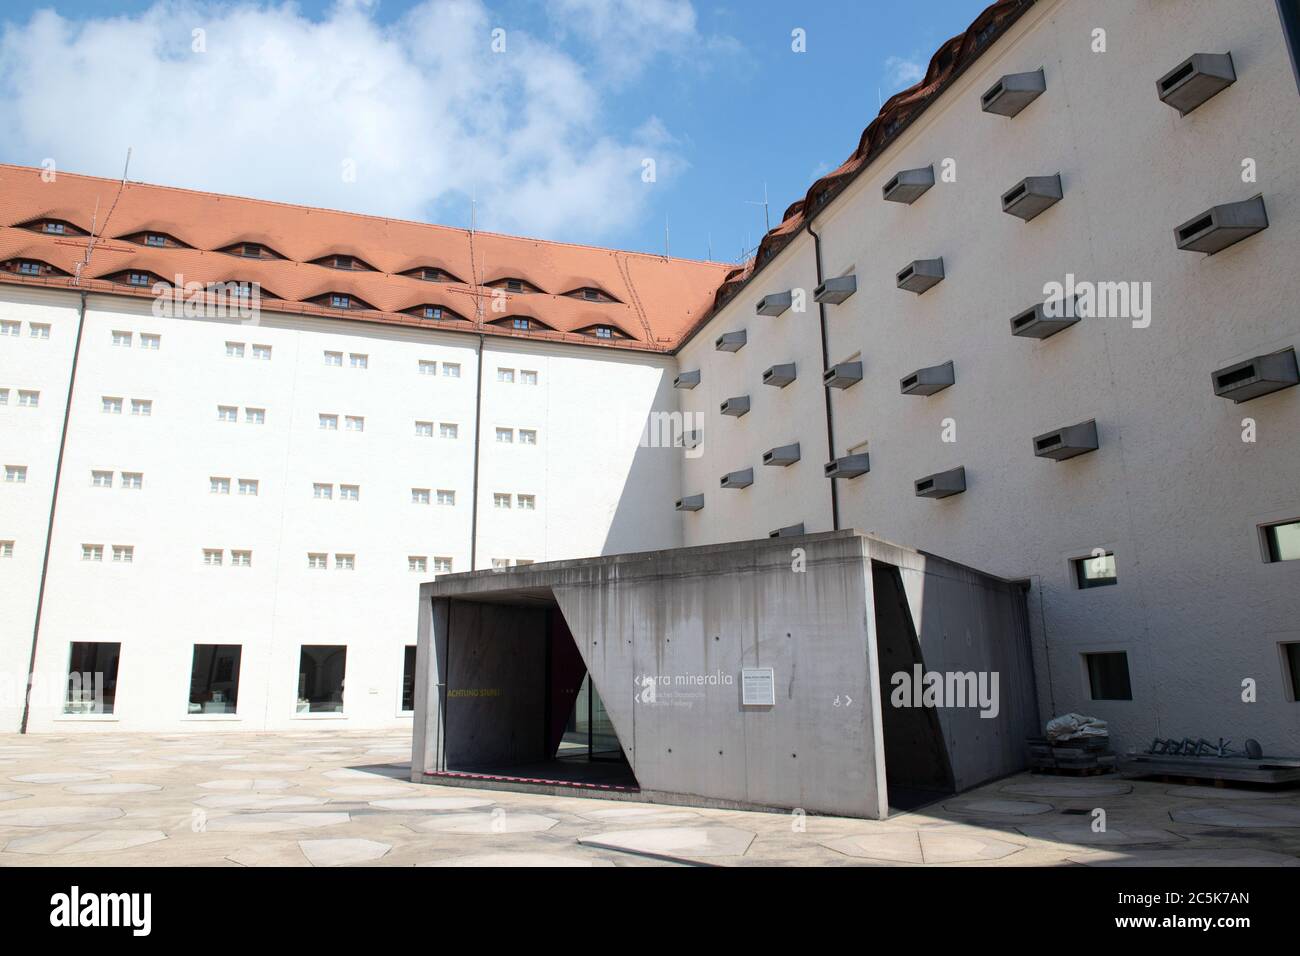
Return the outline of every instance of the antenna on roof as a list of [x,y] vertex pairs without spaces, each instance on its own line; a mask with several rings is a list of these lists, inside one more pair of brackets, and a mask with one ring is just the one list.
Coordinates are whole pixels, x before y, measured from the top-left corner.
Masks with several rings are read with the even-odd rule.
[[74,271],[74,285],[79,285],[83,269],[89,266],[98,237],[106,231],[109,222],[127,182],[132,147],[128,147],[122,178],[115,198],[106,215],[102,228],[97,228],[98,206],[98,197],[96,201],[96,206],[85,254],[82,261],[78,263]]
[[767,186],[765,181],[763,185],[764,197],[762,201],[746,201],[746,204],[759,205],[763,206],[765,221],[765,235],[770,229],[770,219]]
[[665,258],[667,259],[671,258],[670,253],[669,230],[669,224],[668,217],[666,214],[665,219]]
[[471,221],[469,231],[469,244],[471,273],[476,322],[481,323],[483,318],[483,307],[477,275],[477,266],[475,258],[474,239],[476,224],[476,186],[473,186],[471,197]]
[[712,247],[711,240],[711,232],[706,233],[707,237],[707,250],[708,248],[707,257],[707,261],[713,261]]

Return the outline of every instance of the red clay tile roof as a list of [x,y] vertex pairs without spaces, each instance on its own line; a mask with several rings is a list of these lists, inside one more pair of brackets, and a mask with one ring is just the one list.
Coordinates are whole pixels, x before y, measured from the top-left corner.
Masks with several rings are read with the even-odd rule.
[[1033,4],[1036,0],[997,0],[980,13],[967,30],[944,43],[933,56],[923,79],[910,88],[895,95],[883,104],[877,116],[865,129],[853,154],[835,170],[814,182],[803,199],[795,202],[785,211],[782,222],[768,232],[758,246],[754,258],[731,271],[720,285],[711,308],[695,328],[688,331],[682,340],[688,339],[720,309],[799,233],[813,216],[845,188],[942,92]]
[[[37,259],[73,276],[86,253],[87,237],[46,235],[22,226],[41,219],[62,219],[89,233],[98,207],[97,241],[78,288],[151,298],[150,288],[132,288],[108,279],[128,270],[151,271],[170,283],[178,273],[188,282],[256,281],[276,299],[263,298],[262,309],[402,325],[485,332],[494,335],[668,352],[709,308],[718,284],[731,267],[726,265],[475,232],[473,266],[468,230],[128,182],[114,208],[119,181],[59,172],[54,182],[44,182],[41,169],[0,164],[0,260]],[[504,295],[504,311],[492,311],[494,290],[482,286],[504,278],[521,278],[544,291]],[[375,311],[347,311],[311,304],[307,300],[333,292],[345,293],[374,306]],[[355,256],[379,271],[344,271],[310,263],[333,253]],[[253,259],[217,251],[245,241],[266,246],[285,259]],[[124,239],[145,232],[162,232],[194,248],[146,247]],[[70,287],[73,279],[54,276],[28,277],[0,270],[0,282]],[[427,320],[403,312],[426,304],[445,307],[465,321]],[[463,282],[431,282],[399,274],[422,266],[443,269]],[[514,315],[541,321],[549,330],[517,331],[491,324]],[[618,301],[594,302],[564,295],[584,287],[597,287]],[[628,337],[607,339],[580,332],[595,325],[609,325]]]

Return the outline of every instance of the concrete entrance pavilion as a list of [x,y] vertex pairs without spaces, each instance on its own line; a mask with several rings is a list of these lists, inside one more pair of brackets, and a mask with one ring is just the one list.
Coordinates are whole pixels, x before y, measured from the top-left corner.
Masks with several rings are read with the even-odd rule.
[[[587,794],[719,807],[784,809],[873,818],[961,791],[1024,768],[1025,737],[1039,732],[1024,586],[853,531],[835,532],[559,562],[443,576],[421,586],[411,780],[558,791],[576,784]],[[584,672],[602,699],[626,760],[626,779],[613,783],[608,769],[592,777],[554,758]],[[949,675],[943,706],[921,706],[921,687],[895,687],[898,674],[918,683],[922,672]],[[977,679],[994,692],[992,707],[978,704]],[[952,698],[958,687],[969,687],[969,699]]]

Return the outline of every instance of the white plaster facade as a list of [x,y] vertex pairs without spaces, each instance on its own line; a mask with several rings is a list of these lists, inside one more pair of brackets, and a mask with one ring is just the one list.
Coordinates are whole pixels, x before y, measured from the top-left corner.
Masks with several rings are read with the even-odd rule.
[[[330,726],[381,727],[410,723],[400,711],[404,648],[415,641],[414,594],[444,556],[456,571],[469,569],[478,336],[262,313],[257,324],[204,318],[155,318],[147,301],[91,294],[88,301],[62,471],[36,662],[29,730],[284,729],[322,720]],[[648,414],[674,407],[672,356],[485,337],[477,567],[680,545],[680,523],[663,519],[660,503],[677,495],[678,452],[638,447]],[[6,676],[0,726],[18,727],[80,300],[78,293],[3,286],[0,316],[21,323],[20,335],[0,339],[0,388],[11,389],[0,418],[1,463],[26,467],[26,481],[0,484],[1,539],[14,541],[12,556],[0,563],[5,599],[0,604],[0,666]],[[71,641],[117,641],[122,647],[113,715],[64,715],[61,698]],[[234,716],[186,713],[194,644],[242,644],[238,709]],[[347,645],[343,715],[297,714],[298,647],[304,644]],[[17,389],[40,391],[38,407],[18,406]],[[83,544],[103,546],[102,561],[82,560]],[[133,547],[131,563],[114,562],[113,545]],[[152,400],[150,416],[132,415],[132,399]],[[158,350],[140,349],[140,333],[161,335]],[[143,475],[140,489],[122,488],[123,471]],[[309,552],[329,555],[326,569],[308,568]],[[221,566],[205,565],[204,549],[223,550]],[[112,471],[112,487],[95,487],[94,471]],[[218,405],[238,408],[236,422],[218,420]],[[252,551],[248,568],[232,564],[233,550]],[[121,413],[103,412],[104,397],[123,399]],[[320,428],[321,414],[338,415],[337,431]],[[240,494],[240,479],[258,481],[257,495]],[[352,571],[335,567],[339,554],[356,556]],[[229,493],[213,493],[212,478],[230,479]],[[114,331],[131,333],[131,347],[113,345]],[[30,337],[32,323],[50,326],[49,338]],[[348,431],[347,416],[364,417],[364,431]],[[248,408],[265,410],[263,424],[246,421]],[[332,485],[332,498],[315,498],[316,483]],[[253,345],[270,346],[270,360],[253,358]],[[342,352],[342,366],[326,365],[325,352]],[[441,438],[442,424],[457,425],[458,438]],[[341,497],[344,484],[358,486],[357,501]],[[429,490],[429,503],[414,503],[412,489]],[[407,570],[412,556],[425,559],[425,572]],[[510,510],[494,507],[496,494],[510,495]],[[438,491],[454,491],[455,504],[439,504]],[[227,342],[243,345],[242,358],[227,355]],[[497,442],[497,428],[510,429],[514,442]],[[522,444],[519,430],[535,431],[536,444]],[[498,368],[514,370],[514,382],[498,381]],[[421,374],[420,361],[437,363],[435,375]],[[351,355],[366,355],[366,368],[352,367]],[[533,509],[520,508],[519,495],[533,496]],[[431,423],[432,435],[417,434],[417,422]],[[443,374],[446,364],[459,365],[459,378]]]
[[[1266,0],[1227,4],[1206,0],[1170,4],[1045,2],[1035,5],[811,223],[821,238],[824,276],[857,275],[857,294],[827,309],[829,363],[862,360],[864,380],[833,394],[836,455],[868,450],[871,472],[839,483],[840,527],[854,527],[1004,576],[1029,579],[1042,716],[1078,710],[1108,719],[1120,745],[1144,745],[1153,737],[1259,738],[1268,753],[1300,753],[1300,710],[1286,676],[1280,644],[1300,640],[1300,561],[1264,563],[1258,525],[1300,517],[1300,387],[1237,405],[1213,394],[1210,373],[1234,362],[1300,344],[1300,160],[1300,98],[1275,6]],[[706,415],[704,447],[684,468],[683,494],[705,493],[704,510],[684,515],[686,545],[749,538],[802,521],[809,532],[831,528],[822,390],[813,239],[805,233],[788,246],[678,352],[681,368],[701,370],[701,385],[681,393],[683,408]],[[1146,329],[1124,318],[1089,318],[1045,341],[1012,337],[1009,319],[1044,299],[1044,283],[1078,280],[1150,282],[1154,312]],[[1207,208],[1263,194],[1270,228],[1212,257],[1176,250],[1173,229]],[[1232,51],[1237,82],[1185,117],[1157,100],[1155,80],[1193,53]],[[979,97],[1003,75],[1043,68],[1047,91],[1013,119],[981,112]],[[1064,199],[1028,223],[1001,212],[999,197],[1023,178],[1060,172]],[[1092,418],[1098,422],[1100,450],[1060,464],[1033,457],[1032,436]],[[1091,700],[1083,653],[1127,651],[1133,700]],[[880,188],[899,170],[932,165],[940,181],[911,206],[883,201]],[[1070,562],[1096,548],[1114,551],[1119,583],[1086,591],[1076,587]],[[956,385],[929,397],[901,395],[898,382],[915,369],[955,361]],[[943,257],[946,278],[921,296],[896,288],[895,274],[914,259]],[[967,492],[941,501],[914,497],[913,480],[960,465],[966,468]],[[763,295],[806,289],[808,311],[767,318],[753,311]],[[803,460],[787,468],[761,467],[762,450],[799,439]],[[783,390],[761,385],[763,368],[796,361],[800,377]],[[753,465],[756,482],[746,490],[719,490],[721,474]],[[740,420],[716,415],[720,400],[751,394],[753,410]],[[714,351],[717,334],[747,328],[748,344],[738,354]],[[1091,50],[1096,27],[1107,30],[1106,53]],[[1244,160],[1254,159],[1259,181],[1243,182]],[[1245,418],[1255,420],[1257,442],[1242,441]],[[1256,682],[1257,702],[1242,701],[1246,679]],[[948,158],[956,160],[956,182],[941,179]],[[956,442],[941,437],[947,419],[955,425]]]

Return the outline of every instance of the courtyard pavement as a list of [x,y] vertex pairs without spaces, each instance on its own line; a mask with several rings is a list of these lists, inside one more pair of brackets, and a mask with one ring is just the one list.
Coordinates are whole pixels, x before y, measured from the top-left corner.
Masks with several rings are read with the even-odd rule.
[[[1080,779],[1020,774],[888,821],[718,810],[409,783],[410,734],[315,732],[305,733],[149,735],[138,734],[0,735],[0,866],[325,866],[352,865],[410,866],[917,865],[1157,865],[1300,866],[1300,792],[1277,794],[1106,777]],[[1105,812],[1104,829],[1094,830],[1097,809]]]

